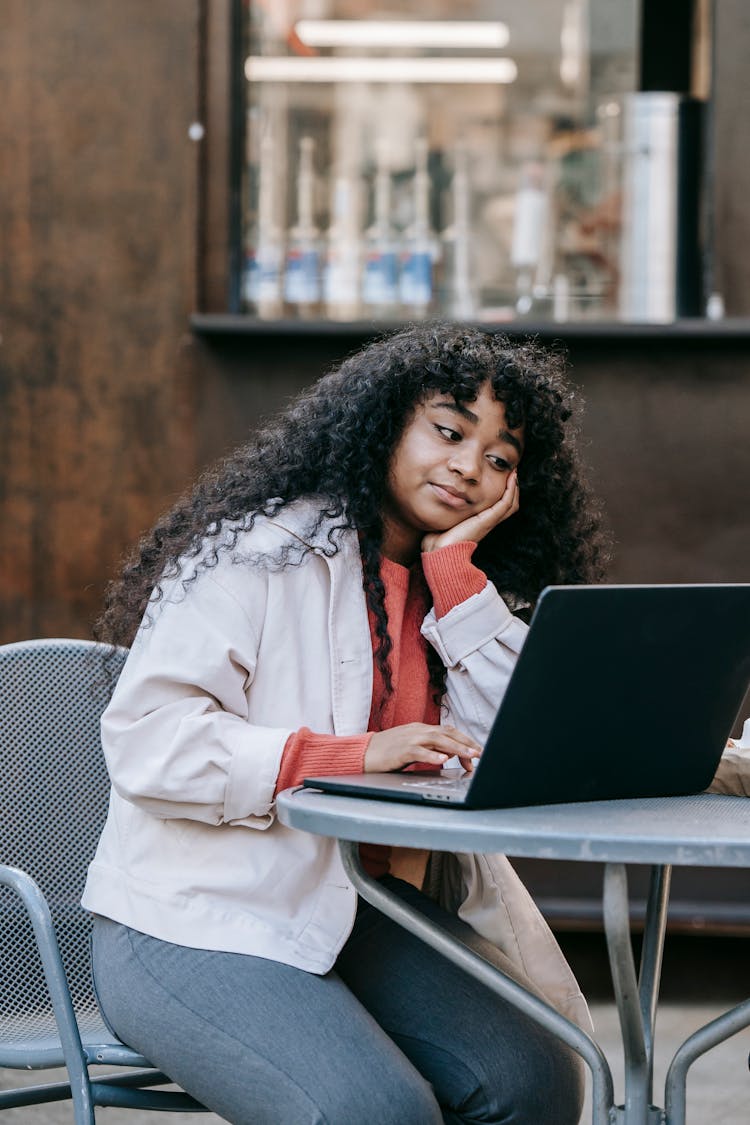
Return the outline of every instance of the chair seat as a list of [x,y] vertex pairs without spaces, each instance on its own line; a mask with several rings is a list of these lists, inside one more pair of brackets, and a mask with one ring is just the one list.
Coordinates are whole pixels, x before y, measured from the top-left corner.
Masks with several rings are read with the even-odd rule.
[[[0,1066],[12,1068],[41,1069],[65,1066],[65,1057],[53,1014],[48,1011],[0,1017]],[[146,1058],[119,1041],[106,1026],[99,1011],[90,1011],[78,1016],[78,1020],[84,1052],[89,1063],[143,1067],[153,1066]]]

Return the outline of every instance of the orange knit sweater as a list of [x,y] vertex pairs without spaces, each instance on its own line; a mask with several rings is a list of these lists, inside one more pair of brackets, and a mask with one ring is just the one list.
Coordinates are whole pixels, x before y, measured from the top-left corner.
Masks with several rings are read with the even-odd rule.
[[[476,544],[465,542],[422,555],[420,562],[409,569],[383,557],[381,564],[381,576],[385,589],[385,604],[392,647],[390,662],[393,691],[386,697],[382,675],[375,663],[372,702],[367,734],[343,736],[315,733],[304,727],[288,737],[282,756],[276,792],[301,783],[305,776],[330,773],[361,773],[364,769],[364,757],[373,732],[412,722],[439,723],[439,708],[430,690],[426,651],[427,643],[421,634],[420,627],[432,600],[438,618],[446,615],[452,608],[484,588],[487,578],[471,561]],[[390,849],[382,846],[361,845],[361,853],[367,872],[377,878],[388,871]],[[373,618],[369,616],[374,651],[376,643]]]

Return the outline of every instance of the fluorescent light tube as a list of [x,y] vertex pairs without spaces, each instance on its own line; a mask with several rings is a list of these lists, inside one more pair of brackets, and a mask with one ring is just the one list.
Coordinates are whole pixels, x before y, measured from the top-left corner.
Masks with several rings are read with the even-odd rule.
[[320,47],[415,47],[458,49],[497,49],[505,47],[510,39],[507,25],[498,21],[491,21],[326,20],[301,19],[295,25],[295,31],[300,40],[309,46]]
[[308,82],[335,83],[348,82],[371,83],[384,82],[455,84],[510,84],[517,78],[517,66],[512,59],[503,57],[493,58],[460,57],[446,58],[403,57],[383,58],[359,57],[286,57],[250,56],[245,59],[244,75],[251,82]]

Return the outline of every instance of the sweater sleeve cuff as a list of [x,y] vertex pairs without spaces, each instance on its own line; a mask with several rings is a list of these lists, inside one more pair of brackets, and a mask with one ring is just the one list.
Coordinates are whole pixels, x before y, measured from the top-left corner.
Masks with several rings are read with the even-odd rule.
[[472,556],[477,546],[475,542],[466,541],[439,548],[433,552],[422,553],[422,564],[425,577],[433,597],[435,614],[438,619],[442,618],[456,606],[484,589],[487,583],[487,576],[471,562]]
[[342,736],[315,733],[304,727],[288,737],[283,751],[274,796],[285,789],[299,784],[308,776],[319,774],[353,774],[364,772],[364,757],[373,732],[360,735]]

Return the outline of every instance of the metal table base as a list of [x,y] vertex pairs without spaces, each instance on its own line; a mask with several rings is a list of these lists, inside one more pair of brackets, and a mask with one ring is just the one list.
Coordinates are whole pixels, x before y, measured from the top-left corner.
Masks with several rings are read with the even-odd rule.
[[604,873],[604,923],[611,973],[622,1034],[625,1082],[625,1104],[615,1106],[612,1071],[598,1043],[583,1030],[411,906],[366,873],[361,864],[358,842],[339,840],[339,846],[346,874],[365,900],[558,1037],[580,1055],[589,1068],[592,1080],[592,1125],[685,1125],[687,1072],[692,1063],[705,1052],[750,1025],[750,1000],[743,1002],[694,1033],[676,1052],[666,1076],[664,1109],[653,1104],[654,1032],[666,925],[671,865],[652,866],[639,970],[636,974],[631,938],[626,865],[607,862]]
[[[743,798],[701,795],[500,810],[460,811],[328,795],[310,789],[286,791],[277,798],[279,818],[289,826],[337,839],[347,875],[361,896],[577,1051],[592,1075],[592,1125],[685,1125],[687,1072],[697,1057],[750,1025],[750,1000],[740,1003],[690,1036],[675,1053],[666,1075],[663,1108],[653,1104],[654,1036],[672,865],[750,868],[750,804]],[[615,1105],[612,1072],[599,1044],[583,1030],[364,872],[359,857],[359,842],[462,852],[504,852],[511,856],[603,862],[604,866],[604,923],[611,973],[622,1034],[625,1081],[624,1105]],[[651,876],[639,970],[635,965],[631,940],[626,863],[649,865]]]

